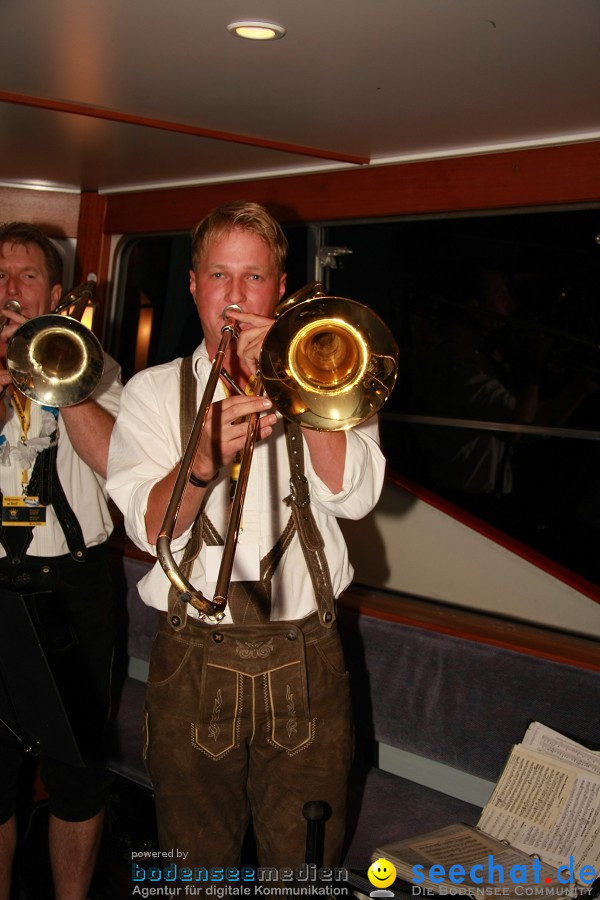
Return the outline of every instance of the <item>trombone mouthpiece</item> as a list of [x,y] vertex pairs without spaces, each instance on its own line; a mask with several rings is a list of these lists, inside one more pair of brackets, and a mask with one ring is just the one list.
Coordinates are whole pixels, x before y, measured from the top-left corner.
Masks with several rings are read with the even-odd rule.
[[[21,304],[16,300],[10,300],[4,305],[3,309],[8,309],[20,313],[21,311]],[[2,331],[9,320],[6,316],[0,314],[0,332]]]
[[241,312],[241,307],[237,304],[231,304],[227,306],[223,309],[222,316],[225,321],[228,317],[227,314],[228,310],[235,310]]

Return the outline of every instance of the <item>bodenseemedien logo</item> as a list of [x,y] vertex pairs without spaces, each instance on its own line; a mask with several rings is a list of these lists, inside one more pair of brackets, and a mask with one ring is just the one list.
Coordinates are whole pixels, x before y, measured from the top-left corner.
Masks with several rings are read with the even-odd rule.
[[394,865],[388,860],[384,858],[379,858],[371,864],[367,873],[369,882],[376,888],[368,895],[373,898],[394,897],[393,892],[387,889],[393,884],[396,879],[396,870]]
[[199,896],[218,898],[261,896],[270,897],[347,897],[348,870],[344,867],[330,868],[306,864],[295,868],[253,867],[215,867],[209,868],[188,866],[184,864],[173,862],[165,866],[148,864],[148,858],[169,856],[169,852],[149,851],[134,854],[145,862],[142,864],[132,860],[132,896],[146,898],[161,896],[180,898]]

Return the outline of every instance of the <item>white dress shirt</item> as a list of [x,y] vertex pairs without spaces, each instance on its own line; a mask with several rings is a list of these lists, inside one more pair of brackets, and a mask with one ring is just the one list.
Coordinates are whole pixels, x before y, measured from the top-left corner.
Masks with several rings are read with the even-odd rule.
[[[133,377],[124,388],[120,409],[110,444],[107,486],[110,494],[123,513],[128,536],[143,550],[156,556],[156,547],[147,541],[145,518],[148,496],[154,484],[171,472],[181,459],[179,412],[179,378],[181,358],[168,363],[148,369]],[[347,448],[342,490],[337,495],[331,492],[312,470],[308,448],[305,442],[305,469],[309,483],[312,509],[323,539],[336,597],[351,583],[353,571],[336,517],[357,519],[367,514],[377,502],[383,485],[385,462],[379,446],[377,418],[369,421],[347,433]],[[289,465],[283,423],[280,418],[269,438],[256,444],[245,498],[239,544],[257,545],[260,559],[268,553],[281,535],[291,514],[285,500],[289,495]],[[295,534],[273,576],[271,618],[275,620],[303,618],[316,609],[312,585],[299,541]],[[223,538],[225,533],[230,510],[230,472],[223,469],[207,490],[204,510]],[[144,603],[166,611],[170,583],[158,562],[137,586]],[[216,585],[206,579],[206,550],[204,546],[194,564],[190,580],[207,598],[212,599]],[[194,353],[193,363],[198,385],[197,396],[198,406],[211,366],[204,343]],[[172,541],[171,550],[178,563],[190,536],[189,530]],[[225,397],[225,389],[219,384],[214,400]],[[226,609],[224,622],[230,621]]]
[[[67,499],[81,526],[86,546],[90,547],[104,543],[112,532],[113,527],[104,479],[83,462],[75,452],[59,411],[58,419],[41,404],[30,402],[30,419],[27,437],[27,447],[22,446],[22,423],[6,390],[3,400],[7,408],[7,416],[0,438],[0,487],[4,497],[20,497],[22,492],[22,471],[26,470],[29,480],[38,452],[49,444],[49,435],[57,426],[58,434],[57,471]],[[50,557],[68,554],[69,550],[61,527],[51,505],[46,509],[46,524],[34,526],[32,541],[27,551],[28,555]],[[115,417],[117,413],[121,391],[120,368],[114,359],[105,354],[105,366],[102,378],[91,398]],[[7,555],[0,545],[0,558]]]

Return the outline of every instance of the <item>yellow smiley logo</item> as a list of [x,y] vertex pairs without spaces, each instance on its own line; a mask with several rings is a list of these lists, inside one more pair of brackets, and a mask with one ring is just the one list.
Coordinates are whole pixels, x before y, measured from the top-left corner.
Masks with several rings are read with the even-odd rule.
[[396,880],[396,870],[393,864],[384,858],[380,858],[373,862],[368,871],[368,879],[373,886],[380,888],[385,888],[391,885]]

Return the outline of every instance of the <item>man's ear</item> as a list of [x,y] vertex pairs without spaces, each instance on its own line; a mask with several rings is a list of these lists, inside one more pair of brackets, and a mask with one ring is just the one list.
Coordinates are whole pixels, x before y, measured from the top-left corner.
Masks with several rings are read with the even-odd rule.
[[279,293],[279,300],[281,300],[285,293],[287,277],[287,273],[283,273],[280,278]]
[[50,310],[55,310],[59,303],[61,299],[62,295],[62,285],[56,284],[51,288],[50,293],[51,300],[50,305]]

